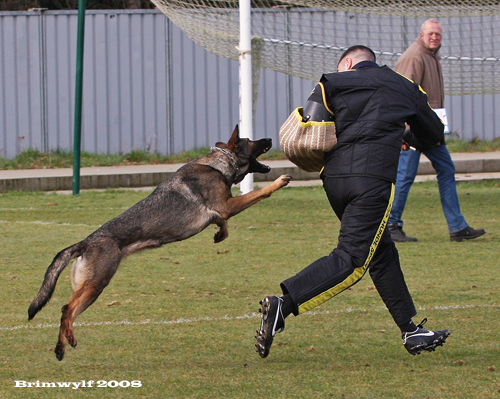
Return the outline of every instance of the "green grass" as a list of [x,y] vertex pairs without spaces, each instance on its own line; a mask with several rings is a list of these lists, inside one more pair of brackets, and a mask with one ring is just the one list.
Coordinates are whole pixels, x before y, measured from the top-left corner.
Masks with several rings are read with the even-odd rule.
[[[216,229],[211,227],[191,239],[134,255],[126,259],[99,299],[76,320],[77,349],[68,348],[64,361],[58,362],[52,352],[57,339],[60,309],[70,298],[69,268],[62,273],[52,301],[29,323],[26,310],[39,287],[48,264],[59,250],[84,238],[102,224],[148,194],[130,191],[84,192],[77,196],[37,193],[0,193],[0,271],[2,314],[0,321],[0,398],[256,398],[500,398],[500,301],[498,260],[500,212],[498,206],[499,186],[497,182],[458,185],[462,211],[470,225],[487,229],[487,235],[471,242],[450,242],[435,183],[414,184],[405,213],[407,234],[420,238],[418,242],[398,245],[405,277],[419,313],[415,321],[427,316],[429,329],[448,328],[453,332],[444,347],[412,358],[403,348],[398,330],[379,297],[368,274],[357,285],[310,312],[287,320],[286,330],[277,336],[268,358],[262,360],[254,351],[254,334],[259,324],[258,301],[263,295],[279,293],[279,283],[335,247],[339,226],[321,187],[285,188],[229,221],[229,238],[218,245],[211,241]],[[141,388],[15,388],[15,380],[35,382],[122,381],[141,381]]]
[[495,139],[491,141],[483,141],[476,138],[470,141],[467,141],[455,138],[446,138],[446,144],[450,152],[483,152],[500,151],[500,138]]
[[[115,154],[110,154],[106,155],[81,152],[81,167],[102,166],[116,166],[146,164],[157,164],[184,163],[199,157],[209,152],[208,146],[203,148],[195,149],[168,156],[139,150],[135,150],[128,154],[119,155]],[[53,168],[73,168],[73,156],[72,152],[57,150],[45,153],[33,149],[29,149],[24,151],[14,158],[9,160],[5,158],[0,157],[0,169],[20,169]],[[447,139],[447,145],[450,152],[479,152],[500,151],[500,139],[496,139],[492,141],[483,141],[476,139],[470,141],[466,141],[459,139]],[[262,156],[261,159],[266,160],[281,160],[286,158],[282,151],[278,150],[272,150]]]
[[[104,166],[121,166],[147,164],[161,164],[184,163],[197,158],[209,152],[208,146],[203,148],[195,149],[168,156],[139,150],[135,150],[130,153],[121,155],[115,154],[104,155],[85,152],[81,152],[81,167]],[[29,149],[22,152],[13,159],[8,159],[0,157],[0,170],[59,168],[73,168],[73,153],[65,151],[58,150],[45,153],[33,149]],[[268,153],[263,155],[261,159],[286,159],[283,152],[273,150]]]

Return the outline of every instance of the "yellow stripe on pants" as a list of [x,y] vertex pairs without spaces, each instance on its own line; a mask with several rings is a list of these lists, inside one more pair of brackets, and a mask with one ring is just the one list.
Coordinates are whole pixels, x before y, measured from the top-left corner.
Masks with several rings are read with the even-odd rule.
[[388,221],[393,204],[395,189],[395,185],[392,183],[391,190],[391,194],[387,208],[370,248],[368,255],[363,266],[354,269],[353,273],[340,283],[306,302],[298,306],[299,315],[314,308],[325,302],[353,285],[363,277],[370,263],[377,248]]

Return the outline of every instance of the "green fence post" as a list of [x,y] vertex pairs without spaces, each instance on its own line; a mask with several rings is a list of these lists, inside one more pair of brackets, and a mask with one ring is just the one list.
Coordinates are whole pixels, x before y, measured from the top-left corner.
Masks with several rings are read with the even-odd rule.
[[75,100],[74,131],[73,171],[73,195],[78,195],[80,190],[80,169],[81,147],[81,132],[82,114],[83,70],[84,46],[85,20],[86,0],[79,0],[78,7],[78,21],[77,44],[76,73]]

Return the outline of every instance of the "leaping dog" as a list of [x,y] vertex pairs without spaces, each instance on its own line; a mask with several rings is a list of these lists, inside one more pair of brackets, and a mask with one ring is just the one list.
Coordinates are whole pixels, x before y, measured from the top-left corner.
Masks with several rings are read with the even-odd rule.
[[71,281],[73,296],[69,302],[63,306],[59,336],[55,351],[58,360],[62,360],[65,354],[66,343],[75,348],[77,344],[73,329],[73,324],[78,315],[85,311],[99,296],[110,281],[124,257],[141,250],[160,247],[165,244],[186,239],[199,233],[211,224],[216,224],[219,228],[214,237],[215,244],[228,238],[228,219],[258,202],[289,183],[290,175],[283,175],[267,186],[236,197],[231,195],[231,186],[242,181],[249,172],[268,173],[271,168],[257,161],[258,157],[269,150],[272,145],[271,139],[251,140],[239,137],[237,125],[228,143],[217,143],[210,153],[184,165],[171,177],[159,185],[150,195],[102,226],[83,240],[59,252],[47,269],[41,288],[28,309],[29,321],[48,303],[54,291],[59,275],[72,259]]

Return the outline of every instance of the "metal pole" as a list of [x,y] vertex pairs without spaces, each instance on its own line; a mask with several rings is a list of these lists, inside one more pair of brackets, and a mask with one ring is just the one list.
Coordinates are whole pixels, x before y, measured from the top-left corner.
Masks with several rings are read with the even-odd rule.
[[[251,4],[250,0],[239,0],[240,22],[240,40],[239,49],[240,53],[239,57],[240,69],[240,122],[239,129],[241,137],[253,139],[253,107],[252,96],[253,92],[252,87],[251,29]],[[253,174],[248,174],[240,184],[240,191],[244,194],[253,190]]]
[[45,12],[49,9],[45,8],[34,8],[33,11],[40,12],[39,39],[40,65],[40,79],[41,83],[40,85],[41,107],[41,127],[42,137],[41,135],[42,150],[45,154],[49,152],[48,126],[47,107],[47,61],[46,38],[46,17]]
[[166,101],[167,103],[166,107],[167,119],[167,155],[172,155],[175,147],[174,137],[174,124],[173,91],[173,68],[172,45],[172,23],[169,18],[165,18],[166,22],[166,31],[167,35],[166,46],[166,53],[167,75],[166,79],[167,93]]
[[[286,113],[289,114],[293,109],[293,95],[292,76],[290,73],[292,66],[291,67],[292,62],[291,57],[290,45],[288,44],[285,49],[286,60],[287,64],[287,75],[286,77],[287,81],[286,92],[287,104],[287,108]],[[286,39],[289,43],[292,37],[291,32],[291,6],[285,6],[286,18]]]
[[73,170],[73,195],[78,195],[80,190],[80,169],[81,147],[81,134],[82,112],[83,76],[84,41],[85,25],[85,18],[86,0],[79,0],[78,7],[78,21],[77,44],[76,73],[75,98],[74,132]]

